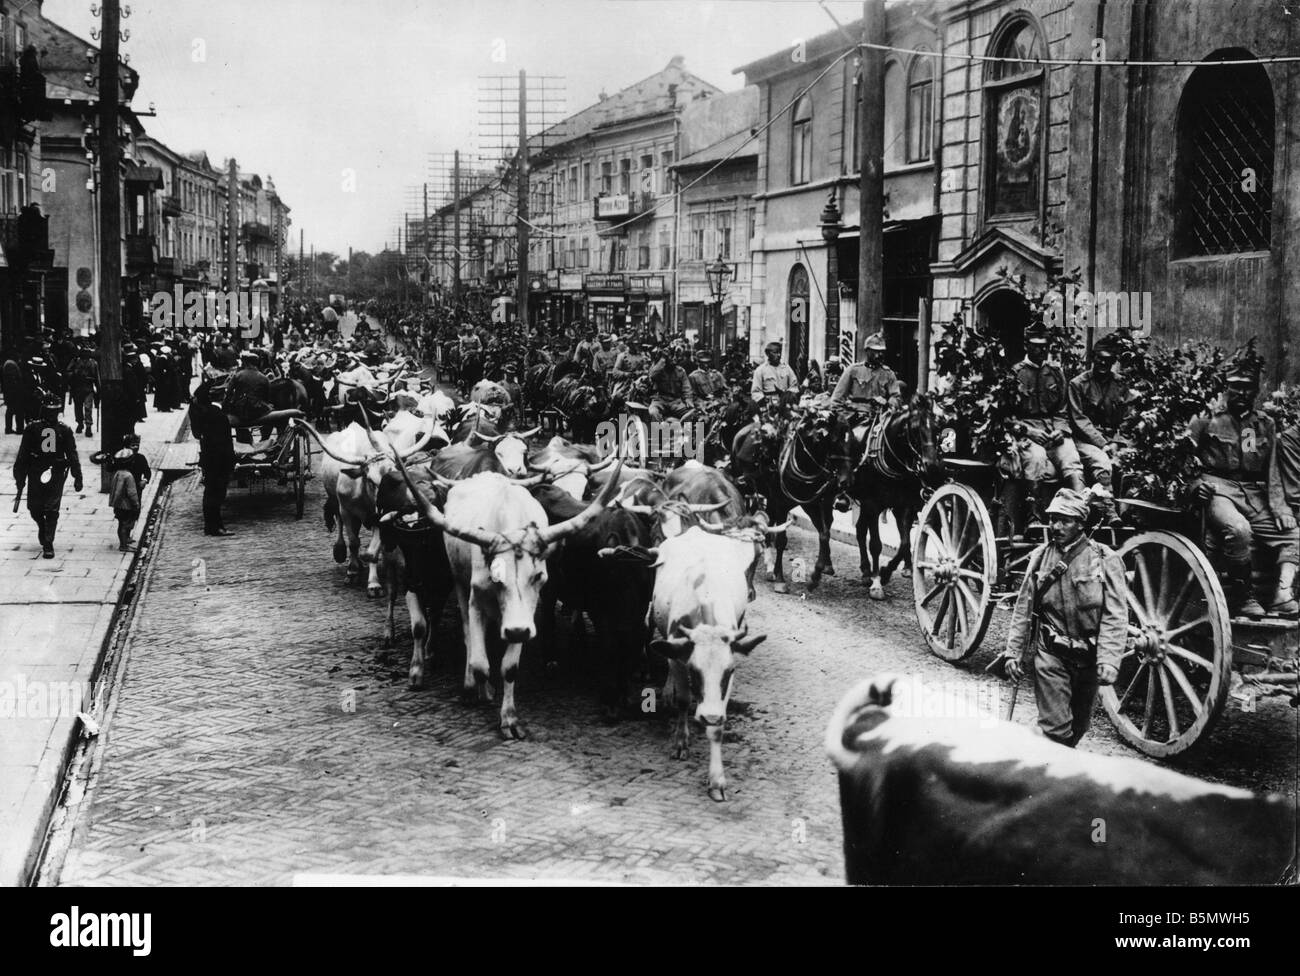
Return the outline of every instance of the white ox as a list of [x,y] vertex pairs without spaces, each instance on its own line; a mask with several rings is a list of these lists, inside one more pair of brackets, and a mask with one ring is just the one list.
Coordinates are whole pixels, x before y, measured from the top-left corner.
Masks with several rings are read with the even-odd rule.
[[1210,885],[1294,883],[1296,826],[1294,802],[1204,781],[1128,756],[1103,756],[1061,746],[1020,725],[997,719],[995,707],[982,707],[949,687],[938,691],[889,675],[861,682],[846,694],[828,722],[824,745],[839,774],[847,882],[854,884],[953,885],[1049,884],[1054,885]]
[[708,793],[716,801],[725,800],[727,783],[723,769],[721,748],[728,702],[734,686],[733,674],[740,661],[765,639],[766,635],[748,635],[744,620],[749,598],[748,574],[756,556],[752,542],[707,533],[694,526],[657,546],[656,577],[648,621],[658,636],[649,645],[669,658],[670,674],[664,692],[666,701],[677,706],[670,754],[676,759],[686,757],[689,738],[688,715],[694,685],[700,696],[693,718],[704,724],[710,747]]
[[[331,530],[338,529],[333,554],[336,562],[347,562],[346,578],[350,584],[360,573],[362,560],[369,564],[367,594],[376,598],[382,590],[379,578],[380,537],[376,525],[376,493],[384,474],[394,469],[391,453],[395,450],[404,459],[433,444],[447,442],[446,435],[432,419],[417,418],[406,412],[400,412],[381,432],[375,433],[354,422],[340,432],[323,437],[310,425],[302,424],[324,451],[320,469],[320,478],[326,494],[323,505],[325,524]],[[364,557],[360,553],[360,531],[363,525],[375,529]]]
[[395,454],[410,492],[424,517],[435,527],[441,530],[460,610],[466,654],[464,692],[483,701],[491,701],[489,650],[501,656],[502,699],[499,728],[503,737],[524,738],[526,734],[519,721],[515,706],[515,685],[523,644],[536,636],[535,616],[540,593],[547,580],[547,559],[556,545],[597,517],[608,500],[606,491],[575,517],[551,526],[543,506],[522,486],[495,472],[483,472],[459,483],[435,478],[448,492],[442,513],[412,484],[399,455]]

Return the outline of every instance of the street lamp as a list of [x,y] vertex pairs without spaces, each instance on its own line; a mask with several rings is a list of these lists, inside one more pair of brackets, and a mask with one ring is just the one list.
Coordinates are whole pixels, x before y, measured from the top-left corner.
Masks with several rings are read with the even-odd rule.
[[827,245],[827,300],[824,346],[824,361],[837,354],[839,343],[839,297],[837,240],[842,230],[841,213],[837,205],[837,189],[832,187],[826,205],[821,214],[820,227],[822,237]]
[[722,259],[721,251],[718,256],[705,270],[711,294],[715,304],[715,319],[714,342],[709,344],[714,346],[713,351],[721,353],[721,349],[717,347],[716,343],[722,332],[722,316],[721,309],[722,299],[725,293],[726,279],[733,274],[731,269]]

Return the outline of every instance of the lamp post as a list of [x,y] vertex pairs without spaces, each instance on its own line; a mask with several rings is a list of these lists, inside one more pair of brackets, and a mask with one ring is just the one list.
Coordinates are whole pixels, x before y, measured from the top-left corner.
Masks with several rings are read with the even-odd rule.
[[715,306],[713,351],[721,355],[724,351],[717,346],[722,330],[722,320],[721,305],[724,294],[727,277],[732,274],[730,267],[723,260],[720,252],[716,260],[705,268],[711,294]]
[[832,187],[825,207],[821,213],[820,228],[823,239],[827,245],[827,299],[823,362],[838,353],[839,341],[839,293],[837,240],[842,230],[841,213],[837,205],[837,189]]

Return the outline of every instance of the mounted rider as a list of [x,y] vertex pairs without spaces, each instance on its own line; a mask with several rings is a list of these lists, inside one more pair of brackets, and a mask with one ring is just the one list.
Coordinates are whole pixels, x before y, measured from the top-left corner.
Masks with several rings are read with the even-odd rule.
[[719,401],[727,396],[727,385],[722,373],[712,366],[712,354],[705,350],[700,350],[694,355],[697,367],[688,377],[692,391],[698,400],[707,401]]
[[[846,463],[841,472],[841,486],[847,488],[855,470],[867,461],[872,452],[867,443],[869,433],[876,424],[900,406],[904,388],[894,371],[882,362],[887,347],[883,333],[877,331],[864,341],[864,360],[852,366],[841,374],[831,397],[831,407],[849,427],[845,445]],[[836,502],[840,510],[848,510],[847,497],[843,493]],[[857,464],[849,468],[853,456],[858,458]]]
[[751,398],[758,403],[771,396],[782,396],[790,391],[798,392],[799,380],[793,369],[787,364],[781,362],[782,346],[781,341],[771,341],[765,348],[766,362],[758,366],[754,371],[751,386]]
[[695,409],[694,392],[684,369],[677,364],[677,351],[670,347],[664,351],[663,358],[650,369],[649,378],[652,394],[649,414],[652,421],[661,421],[669,417],[680,419]]
[[1266,613],[1252,591],[1252,554],[1259,545],[1273,551],[1277,565],[1277,585],[1267,612],[1294,616],[1299,608],[1293,592],[1297,565],[1300,560],[1300,537],[1295,516],[1286,502],[1278,459],[1278,439],[1274,420],[1254,407],[1259,388],[1259,364],[1239,361],[1227,371],[1227,406],[1210,417],[1198,417],[1189,424],[1189,435],[1196,444],[1204,471],[1195,489],[1195,497],[1206,506],[1207,532],[1227,562],[1227,599],[1233,615],[1262,616]]

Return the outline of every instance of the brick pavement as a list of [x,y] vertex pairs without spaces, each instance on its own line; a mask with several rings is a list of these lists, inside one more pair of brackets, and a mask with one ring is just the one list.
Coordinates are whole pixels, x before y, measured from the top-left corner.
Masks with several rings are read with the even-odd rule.
[[[98,431],[94,438],[77,437],[86,490],[77,495],[68,480],[55,546],[55,559],[41,559],[34,525],[23,502],[14,514],[12,466],[21,439],[19,435],[0,435],[0,878],[0,886],[25,884],[59,787],[65,760],[78,732],[75,715],[83,707],[80,692],[92,686],[121,591],[135,557],[119,552],[114,519],[105,495],[98,493],[99,470],[87,457],[99,448]],[[184,411],[151,414],[138,428],[143,451],[155,468],[183,425]],[[160,482],[156,477],[146,489],[143,508],[150,511]],[[69,407],[63,419],[75,427]]]
[[[309,517],[295,523],[288,497],[231,493],[228,521],[240,535],[220,542],[201,537],[197,478],[173,484],[133,627],[119,700],[99,740],[100,764],[80,810],[60,881],[64,884],[286,884],[305,873],[541,878],[644,883],[833,883],[843,876],[836,781],[819,745],[825,719],[847,682],[861,675],[860,652],[870,639],[838,630],[833,611],[798,599],[778,600],[765,590],[751,609],[752,626],[773,635],[738,671],[725,748],[730,800],[716,805],[706,795],[707,742],[696,736],[688,761],[669,760],[666,715],[606,725],[591,681],[581,672],[546,668],[527,652],[517,695],[531,740],[503,743],[496,730],[496,708],[465,705],[458,698],[462,648],[453,610],[437,631],[441,653],[428,687],[414,692],[405,686],[409,645],[401,610],[398,649],[381,647],[382,604],[345,585],[319,517],[319,485],[310,482]],[[793,551],[814,552],[807,540]]]

